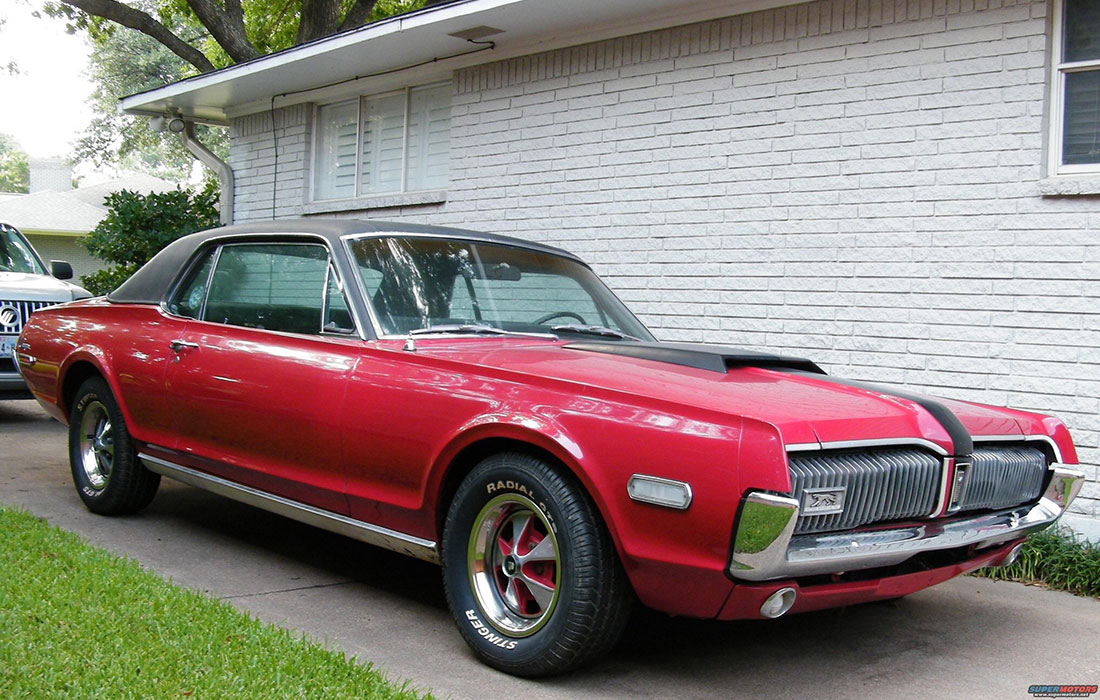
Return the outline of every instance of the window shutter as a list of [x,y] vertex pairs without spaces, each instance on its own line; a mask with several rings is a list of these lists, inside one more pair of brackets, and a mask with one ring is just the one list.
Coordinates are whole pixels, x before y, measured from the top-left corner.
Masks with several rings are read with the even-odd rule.
[[355,177],[357,142],[358,101],[354,100],[321,107],[318,114],[317,149],[314,165],[314,199],[351,198],[355,193]]
[[438,86],[410,90],[407,142],[408,156],[406,190],[442,189],[448,185],[451,87],[447,84]]
[[374,194],[400,191],[403,160],[404,93],[364,100],[363,152],[361,184],[361,194]]

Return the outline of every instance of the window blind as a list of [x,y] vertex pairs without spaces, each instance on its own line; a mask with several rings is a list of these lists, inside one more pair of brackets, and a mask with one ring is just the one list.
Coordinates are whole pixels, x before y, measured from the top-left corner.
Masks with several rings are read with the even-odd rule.
[[353,100],[321,107],[318,116],[318,134],[314,170],[314,198],[319,199],[352,198],[355,194],[355,173],[358,145],[357,139],[358,101]]
[[364,120],[361,183],[360,191],[363,195],[401,191],[402,176],[404,116],[406,95],[402,94],[364,100]]
[[407,143],[408,147],[408,171],[407,188],[411,190],[435,189],[445,187],[448,181],[450,120],[450,85],[432,87],[410,90]]
[[1063,124],[1063,163],[1068,165],[1100,163],[1100,70],[1094,71],[1070,72],[1065,74],[1065,96]]
[[449,149],[451,85],[445,84],[408,89],[399,93],[348,101],[322,106],[318,110],[315,131],[315,142],[313,199],[318,200],[445,188],[449,179]]

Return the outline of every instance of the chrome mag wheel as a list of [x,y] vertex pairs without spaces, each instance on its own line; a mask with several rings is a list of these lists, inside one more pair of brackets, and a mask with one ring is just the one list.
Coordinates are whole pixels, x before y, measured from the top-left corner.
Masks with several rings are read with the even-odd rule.
[[82,468],[89,484],[95,491],[101,491],[108,485],[113,468],[115,448],[113,431],[110,417],[106,407],[98,401],[92,401],[84,410],[80,426],[79,454]]
[[561,576],[560,550],[554,532],[547,519],[535,503],[519,494],[509,493],[491,499],[475,518],[468,549],[468,567],[473,592],[480,607],[490,623],[499,631],[515,638],[533,634],[549,620],[557,603]]

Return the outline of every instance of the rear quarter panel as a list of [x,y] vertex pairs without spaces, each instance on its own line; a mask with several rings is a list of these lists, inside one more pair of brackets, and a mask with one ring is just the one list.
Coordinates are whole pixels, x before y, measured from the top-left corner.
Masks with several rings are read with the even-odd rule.
[[33,365],[23,367],[23,373],[30,389],[49,412],[63,422],[68,422],[69,404],[76,386],[67,386],[66,379],[72,373],[92,367],[106,379],[119,403],[132,435],[137,441],[171,445],[171,412],[164,399],[163,374],[172,355],[167,342],[183,329],[184,322],[167,316],[154,306],[119,304],[111,304],[101,297],[59,307],[45,309],[33,315],[20,340],[31,346],[27,352],[36,359]]

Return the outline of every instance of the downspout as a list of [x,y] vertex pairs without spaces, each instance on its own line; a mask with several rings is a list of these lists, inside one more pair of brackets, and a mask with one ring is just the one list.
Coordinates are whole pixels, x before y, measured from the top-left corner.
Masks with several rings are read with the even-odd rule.
[[234,196],[234,174],[232,168],[204,145],[196,139],[194,132],[194,123],[190,121],[184,121],[184,128],[181,134],[185,146],[190,153],[204,165],[215,172],[219,182],[221,191],[219,205],[220,219],[221,225],[229,225],[233,223]]

